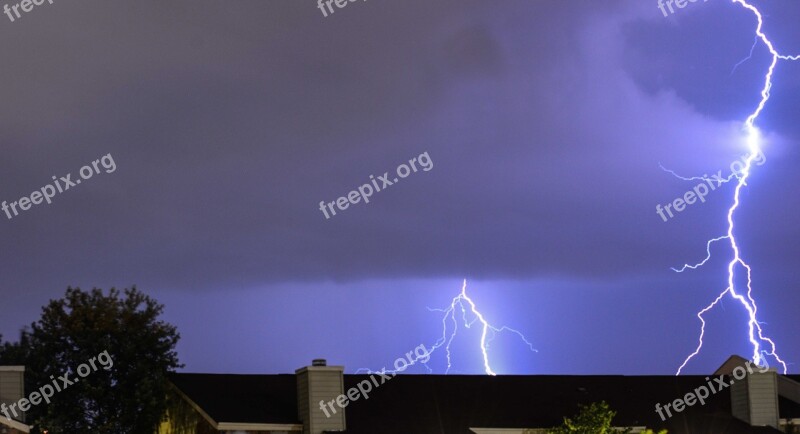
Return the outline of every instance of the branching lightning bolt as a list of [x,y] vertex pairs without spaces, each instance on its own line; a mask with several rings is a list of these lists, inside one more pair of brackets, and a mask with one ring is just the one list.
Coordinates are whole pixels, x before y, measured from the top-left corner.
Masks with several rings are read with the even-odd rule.
[[[688,269],[695,269],[705,264],[711,257],[711,244],[723,240],[728,240],[734,256],[728,264],[728,285],[716,298],[713,302],[698,312],[697,316],[701,322],[701,329],[698,344],[694,352],[687,357],[677,371],[678,376],[691,359],[699,353],[702,347],[706,324],[703,315],[710,310],[725,296],[729,294],[743,305],[749,316],[748,324],[749,340],[753,348],[752,361],[759,365],[768,365],[767,356],[771,356],[783,367],[783,374],[787,371],[786,363],[778,356],[775,342],[764,335],[760,323],[757,319],[757,306],[752,294],[751,268],[742,258],[734,233],[734,215],[740,204],[740,194],[748,179],[753,160],[759,155],[761,143],[759,131],[755,123],[770,97],[773,73],[779,60],[800,60],[800,56],[789,56],[780,54],[763,31],[763,18],[759,10],[744,0],[730,0],[753,13],[757,20],[756,41],[760,41],[769,51],[772,59],[765,77],[764,85],[761,91],[761,98],[757,107],[747,118],[744,123],[749,153],[741,173],[736,176],[737,182],[734,190],[733,203],[727,213],[727,235],[709,240],[707,244],[707,257],[695,265],[686,264],[675,271],[682,272]],[[747,284],[745,296],[737,291],[734,281],[735,273],[737,266],[746,272]],[[766,348],[762,348],[762,343],[766,343]]]
[[[466,293],[466,287],[467,283],[465,278],[460,292],[451,302],[447,308],[428,308],[429,311],[444,313],[442,320],[442,336],[428,349],[424,362],[420,356],[415,357],[410,366],[418,362],[425,366],[429,372],[433,372],[426,363],[437,349],[444,348],[447,364],[445,374],[449,373],[452,365],[451,345],[457,335],[460,316],[465,328],[470,328],[478,322],[481,328],[480,350],[482,355],[484,370],[487,375],[495,376],[496,372],[491,367],[489,356],[489,346],[498,333],[509,332],[518,336],[528,347],[533,352],[538,352],[523,334],[519,331],[506,326],[497,327],[488,322],[485,317],[478,309],[475,303]],[[394,375],[400,371],[385,370],[381,371]],[[374,372],[363,368],[356,372]],[[448,325],[452,321],[452,331]]]
[[755,48],[758,44],[759,40],[759,38],[757,34],[754,38],[754,40],[753,45],[752,45],[748,56],[743,59],[736,64],[734,66],[731,71],[730,75],[732,76],[738,67],[740,66],[747,61],[751,59]]
[[[521,332],[506,326],[496,327],[489,323],[478,309],[473,301],[466,293],[466,287],[467,283],[465,278],[461,291],[457,297],[453,298],[450,305],[444,309],[428,309],[432,311],[443,312],[442,325],[442,337],[432,346],[431,353],[437,349],[444,346],[447,359],[447,367],[446,374],[451,368],[451,353],[450,348],[458,330],[457,310],[460,309],[465,328],[469,328],[478,321],[482,329],[480,344],[480,349],[482,354],[485,373],[489,375],[496,375],[490,364],[488,351],[489,345],[497,333],[508,332],[515,334],[534,352],[538,352]],[[467,310],[464,303],[469,304],[469,309],[474,317],[471,322],[467,318]],[[452,332],[448,335],[448,319],[452,320],[453,326]]]

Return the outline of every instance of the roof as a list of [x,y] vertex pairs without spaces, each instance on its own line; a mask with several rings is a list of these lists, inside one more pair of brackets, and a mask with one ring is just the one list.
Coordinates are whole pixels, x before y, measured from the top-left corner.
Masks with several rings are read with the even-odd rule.
[[[414,415],[404,422],[407,426],[383,433],[408,432],[467,433],[470,427],[527,428],[550,427],[559,425],[565,417],[577,413],[579,405],[605,400],[616,413],[615,426],[629,426],[668,427],[672,433],[686,431],[677,429],[686,425],[704,429],[700,432],[724,433],[755,432],[747,425],[731,417],[728,393],[720,393],[701,407],[692,407],[663,423],[655,411],[655,403],[666,404],[705,384],[705,377],[688,376],[442,376],[411,375],[398,377],[380,389],[368,400],[348,407],[348,433],[369,433],[371,427],[384,426],[388,420],[396,420],[398,414]],[[345,376],[345,388],[352,385],[357,376]]]
[[22,433],[29,433],[31,428],[32,427],[15,419],[9,419],[4,416],[0,416],[0,426],[3,426],[14,429]]
[[287,423],[299,423],[297,416],[295,375],[252,375],[188,374],[170,374],[170,379],[172,383],[217,422],[266,423],[280,424]]
[[[704,376],[492,376],[434,375],[399,375],[370,392],[369,398],[350,403],[346,410],[348,434],[408,434],[468,434],[473,427],[519,428],[552,427],[561,423],[563,416],[575,415],[579,405],[605,400],[616,413],[615,426],[646,426],[650,428],[667,428],[671,434],[688,432],[688,426],[692,427],[692,433],[779,433],[771,428],[754,428],[731,416],[729,391],[724,390],[710,397],[704,406],[694,405],[663,423],[655,411],[655,403],[666,404],[705,384]],[[272,423],[297,423],[295,375],[272,375],[172,374],[172,382],[184,393],[217,421]],[[344,375],[345,391],[361,381],[368,379],[369,375]]]

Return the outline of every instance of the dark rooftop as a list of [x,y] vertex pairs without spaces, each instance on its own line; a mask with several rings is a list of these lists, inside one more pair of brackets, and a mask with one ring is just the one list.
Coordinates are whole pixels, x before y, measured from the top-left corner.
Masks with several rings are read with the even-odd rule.
[[[707,399],[705,405],[695,404],[663,423],[655,411],[656,403],[666,404],[707,383],[704,376],[512,376],[399,375],[372,391],[368,398],[351,402],[346,409],[348,434],[468,434],[471,427],[517,428],[544,428],[559,425],[564,416],[575,415],[579,405],[605,400],[616,413],[615,426],[646,426],[650,428],[667,428],[671,434],[684,433],[780,433],[772,428],[754,428],[731,417],[729,389],[725,389]],[[299,423],[297,415],[295,375],[266,375],[173,374],[171,378],[174,384],[218,422]],[[344,375],[345,391],[365,379],[369,375]],[[789,403],[781,403],[794,409]]]
[[189,397],[217,422],[268,423],[299,423],[297,416],[295,375],[281,375],[182,374],[181,374],[170,374],[170,379],[177,388]]

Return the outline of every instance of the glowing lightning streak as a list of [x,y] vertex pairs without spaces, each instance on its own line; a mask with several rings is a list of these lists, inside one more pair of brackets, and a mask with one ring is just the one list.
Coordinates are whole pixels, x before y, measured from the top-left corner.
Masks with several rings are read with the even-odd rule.
[[[509,332],[516,334],[533,352],[538,352],[520,331],[505,326],[497,328],[487,321],[474,302],[466,293],[466,279],[464,279],[460,294],[454,298],[446,309],[436,309],[428,308],[429,311],[443,312],[442,323],[442,337],[428,350],[424,361],[418,356],[414,358],[409,366],[419,362],[432,372],[426,363],[435,351],[443,346],[446,354],[447,366],[445,373],[449,372],[452,366],[451,355],[451,345],[457,334],[459,321],[457,317],[459,309],[465,328],[469,328],[478,321],[482,327],[480,345],[485,373],[492,376],[496,375],[490,364],[488,350],[491,342],[498,333]],[[464,303],[469,304],[469,309],[474,317],[471,322],[467,318],[467,310]],[[448,320],[452,320],[453,326],[452,331],[448,336]],[[372,373],[373,371],[363,368],[355,373],[365,372]],[[392,371],[384,369],[385,373],[395,374],[401,371]]]
[[732,76],[738,67],[740,66],[747,61],[751,59],[755,48],[757,46],[759,39],[757,35],[754,39],[753,45],[752,45],[748,56],[740,61],[736,64],[734,66],[730,74]]
[[[728,228],[726,236],[721,237],[710,240],[707,245],[708,256],[701,262],[695,265],[684,265],[678,272],[699,267],[710,259],[710,245],[714,242],[724,239],[728,239],[734,254],[733,258],[728,265],[728,287],[710,304],[699,312],[697,316],[701,322],[701,331],[698,345],[695,351],[687,357],[678,370],[676,375],[680,375],[681,371],[692,358],[697,355],[702,347],[705,328],[704,314],[711,309],[728,293],[745,307],[749,315],[749,340],[753,347],[753,362],[759,365],[767,365],[766,354],[775,358],[781,365],[785,374],[787,370],[786,363],[777,355],[775,342],[764,336],[760,324],[757,320],[757,307],[752,295],[751,267],[741,258],[739,249],[734,234],[734,223],[733,216],[740,203],[740,193],[747,181],[753,161],[760,152],[760,145],[759,134],[755,122],[769,100],[773,73],[778,60],[800,60],[800,56],[791,56],[781,55],[774,47],[772,43],[763,32],[763,19],[760,11],[745,0],[732,0],[732,2],[738,4],[752,12],[757,19],[756,37],[767,47],[772,57],[761,93],[761,99],[756,109],[745,121],[745,127],[747,131],[749,154],[734,191],[734,202],[728,211],[727,216]],[[746,269],[747,281],[747,289],[746,298],[737,292],[734,283],[734,272],[737,264]],[[761,342],[767,342],[769,346],[769,351],[761,350]]]
[[[460,294],[454,298],[448,308],[444,309],[428,309],[434,311],[444,312],[443,321],[443,336],[433,346],[430,353],[443,346],[447,355],[447,372],[449,372],[451,365],[451,357],[450,346],[457,333],[458,327],[458,322],[456,319],[456,307],[460,308],[465,327],[470,328],[477,320],[482,326],[482,330],[480,343],[480,347],[483,359],[484,369],[487,375],[496,375],[490,365],[488,353],[489,344],[496,334],[502,332],[510,332],[515,334],[534,352],[538,352],[522,333],[514,329],[505,326],[498,328],[490,324],[478,310],[474,302],[466,293],[466,279],[464,279]],[[465,301],[469,306],[470,310],[475,318],[471,321],[467,321],[466,310],[464,305]],[[447,335],[447,323],[448,318],[452,319],[454,325],[453,330],[449,337]]]

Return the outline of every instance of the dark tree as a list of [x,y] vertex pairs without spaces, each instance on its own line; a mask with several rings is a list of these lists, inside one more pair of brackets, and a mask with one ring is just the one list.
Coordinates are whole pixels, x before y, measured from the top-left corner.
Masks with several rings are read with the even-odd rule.
[[[606,402],[602,401],[585,406],[580,406],[580,411],[574,418],[565,418],[562,425],[548,431],[549,434],[601,434],[624,433],[630,433],[632,430],[625,428],[621,429],[613,427],[612,422],[616,414]],[[647,429],[641,434],[656,434],[651,430]],[[667,430],[662,430],[657,434],[667,434]]]
[[49,434],[97,433],[152,434],[165,414],[168,388],[167,373],[181,367],[175,348],[180,336],[175,327],[159,319],[164,307],[135,288],[121,291],[112,288],[106,296],[99,288],[89,292],[68,288],[63,299],[50,301],[43,309],[41,319],[32,324],[30,332],[23,331],[20,342],[0,346],[0,359],[26,365],[26,394],[39,391],[42,396],[51,391],[50,403],[42,402],[29,410],[27,423],[34,424],[37,431],[47,430]]
[[2,335],[0,335],[0,365],[25,365],[27,360],[30,358],[30,335],[28,330],[23,329],[20,333],[20,337],[18,342],[3,342]]

